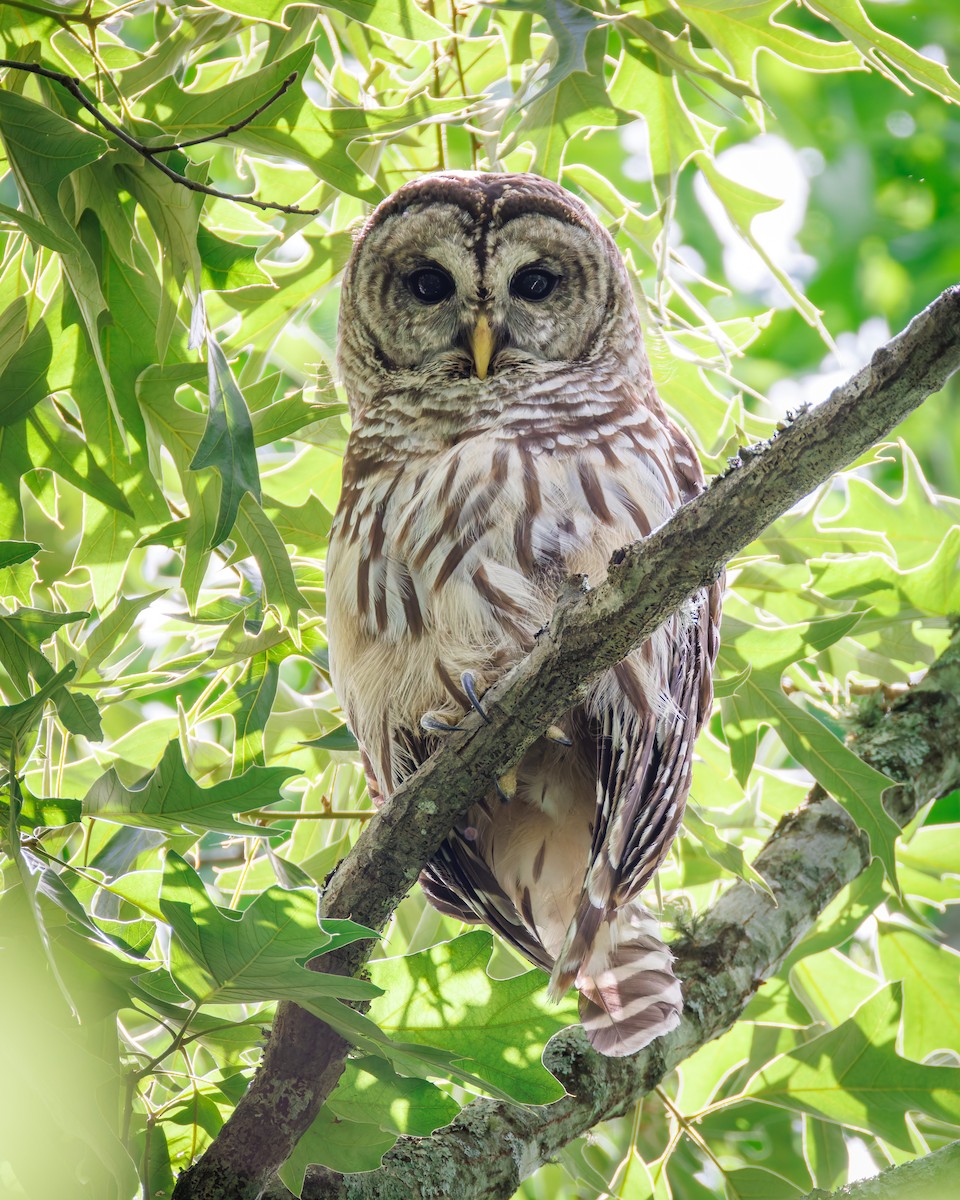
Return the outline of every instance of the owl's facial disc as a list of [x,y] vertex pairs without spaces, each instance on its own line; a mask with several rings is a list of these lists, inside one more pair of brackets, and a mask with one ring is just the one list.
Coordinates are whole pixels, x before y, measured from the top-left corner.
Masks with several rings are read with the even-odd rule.
[[622,286],[603,229],[567,219],[531,198],[529,210],[512,212],[503,219],[452,200],[449,204],[436,198],[387,213],[367,230],[357,252],[349,282],[351,304],[364,322],[385,370],[416,371],[448,379],[474,376],[479,384],[520,372],[582,360],[594,351],[615,289]]

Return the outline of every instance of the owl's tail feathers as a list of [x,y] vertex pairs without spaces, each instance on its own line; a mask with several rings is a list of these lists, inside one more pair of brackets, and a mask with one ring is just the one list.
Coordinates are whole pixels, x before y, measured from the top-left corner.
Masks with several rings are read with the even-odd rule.
[[595,908],[591,913],[578,912],[577,928],[572,927],[552,974],[550,994],[559,998],[574,983],[580,992],[580,1017],[589,1040],[597,1051],[608,1056],[621,1057],[635,1053],[679,1024],[682,1011],[681,987],[672,970],[673,956],[661,939],[658,921],[651,913],[635,902],[608,915]]

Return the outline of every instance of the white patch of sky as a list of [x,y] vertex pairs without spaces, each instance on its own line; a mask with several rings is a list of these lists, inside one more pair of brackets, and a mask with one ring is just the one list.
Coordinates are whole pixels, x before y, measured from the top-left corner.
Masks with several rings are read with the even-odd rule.
[[868,1149],[867,1145],[861,1137],[846,1137],[846,1144],[848,1159],[848,1172],[847,1181],[849,1185],[861,1180],[874,1177],[880,1173],[880,1169],[875,1162]]
[[271,260],[287,265],[306,260],[310,251],[309,244],[301,231],[297,231],[272,248],[269,256]]
[[834,389],[847,381],[853,373],[867,363],[875,349],[890,339],[890,329],[885,317],[869,317],[857,331],[840,333],[835,338],[837,353],[831,352],[823,358],[817,372],[794,379],[784,379],[773,384],[768,391],[767,398],[778,413],[793,411],[805,404],[813,405],[826,400]]
[[[777,208],[754,218],[750,231],[773,262],[790,276],[803,283],[813,276],[816,266],[815,260],[803,251],[797,238],[805,217],[810,187],[809,175],[822,169],[822,158],[811,154],[801,155],[782,138],[772,134],[762,134],[749,141],[723,151],[717,156],[716,165],[721,173],[734,181],[782,202]],[[698,174],[694,181],[695,195],[722,243],[725,275],[732,288],[756,298],[766,305],[782,308],[790,304],[789,297],[763,260],[740,236],[704,177]]]
[[[783,201],[776,209],[753,218],[752,234],[775,263],[803,286],[816,276],[817,262],[802,247],[798,239],[807,211],[811,179],[823,171],[825,164],[822,153],[814,147],[795,148],[776,134],[761,134],[751,140],[723,151],[717,157],[717,168],[726,176],[758,192]],[[875,317],[867,319],[858,330],[835,333],[836,351],[825,355],[817,371],[803,377],[781,380],[770,388],[768,398],[777,414],[825,400],[833,388],[846,381],[891,334],[885,318]],[[726,282],[736,292],[774,308],[787,308],[792,302],[760,256],[740,237],[705,178],[699,172],[694,181],[695,193],[722,246]],[[647,134],[644,122],[635,122],[621,130],[621,143],[627,154],[623,172],[631,179],[647,182],[652,176]],[[893,112],[887,120],[891,135],[904,138],[914,132],[914,120],[907,112]],[[701,266],[698,255],[687,246],[681,246],[682,232],[677,228],[671,231],[671,242],[696,271]]]

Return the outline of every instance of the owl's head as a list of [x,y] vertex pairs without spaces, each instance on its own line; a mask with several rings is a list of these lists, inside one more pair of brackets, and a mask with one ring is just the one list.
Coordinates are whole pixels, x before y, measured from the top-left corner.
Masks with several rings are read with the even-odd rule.
[[341,304],[339,364],[354,407],[363,407],[381,394],[453,388],[458,395],[490,398],[530,377],[540,378],[603,357],[615,335],[620,347],[639,336],[635,307],[623,263],[609,235],[583,204],[563,188],[534,175],[445,173],[410,182],[379,205],[361,231],[345,274]]

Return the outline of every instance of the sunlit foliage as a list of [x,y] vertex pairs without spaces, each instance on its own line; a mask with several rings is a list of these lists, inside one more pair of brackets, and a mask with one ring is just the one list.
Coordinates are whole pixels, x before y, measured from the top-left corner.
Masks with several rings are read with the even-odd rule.
[[[338,276],[368,206],[406,180],[439,168],[533,170],[559,180],[592,204],[633,266],[658,387],[716,472],[743,441],[767,437],[789,407],[818,397],[960,273],[958,86],[943,63],[960,53],[956,16],[920,0],[641,0],[637,2],[340,0],[319,7],[276,0],[120,4],[109,0],[11,0],[0,7],[2,55],[74,76],[112,122],[148,148],[207,138],[253,115],[294,74],[290,87],[237,132],[154,157],[191,181],[316,214],[283,213],[189,191],[101,124],[60,83],[8,68],[0,88],[0,693],[2,884],[0,899],[0,1190],[12,1196],[162,1197],[220,1127],[250,1077],[275,1000],[292,997],[344,1030],[359,1046],[341,1082],[284,1174],[295,1190],[309,1161],[369,1171],[401,1133],[429,1134],[478,1092],[545,1104],[561,1091],[539,1060],[544,1042],[575,1015],[545,1002],[545,982],[479,931],[465,933],[412,895],[400,908],[364,982],[308,973],[301,964],[328,945],[370,933],[348,922],[315,923],[315,892],[370,814],[361,773],[327,676],[322,567],[347,429],[333,374]],[[777,820],[819,780],[869,833],[877,862],[832,905],[729,1034],[700,1051],[631,1117],[604,1126],[523,1185],[523,1197],[787,1198],[846,1181],[850,1145],[859,1171],[905,1159],[957,1136],[960,970],[950,906],[960,900],[960,797],[945,797],[899,843],[878,802],[885,782],[843,743],[851,703],[868,717],[938,654],[960,599],[960,426],[955,388],[912,417],[903,434],[770,528],[730,569],[715,718],[700,740],[688,826],[658,884],[667,923],[685,924],[735,875],[765,886],[748,863]],[[365,1018],[339,1001],[376,996]]]

